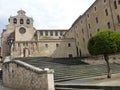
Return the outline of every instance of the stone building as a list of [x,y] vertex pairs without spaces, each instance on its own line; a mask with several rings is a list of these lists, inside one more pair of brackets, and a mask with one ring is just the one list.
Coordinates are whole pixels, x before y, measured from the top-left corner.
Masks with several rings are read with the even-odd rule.
[[27,17],[25,14],[25,11],[21,10],[19,10],[17,16],[11,16],[9,19],[9,23],[3,31],[2,36],[2,53],[1,53],[3,57],[10,55],[12,55],[14,57],[51,57],[55,58],[70,57],[76,57],[75,39],[67,39],[63,38],[64,33],[68,30],[36,30],[33,26],[33,19],[31,17]]
[[[120,32],[120,0],[96,0],[88,9],[84,14],[79,16],[68,30],[36,30],[33,26],[33,19],[29,17],[26,16],[24,11],[20,10],[19,12],[18,10],[18,15],[13,17],[10,17],[9,22],[10,22],[6,29],[3,31],[2,36],[2,56],[5,56],[10,54],[10,53],[15,57],[20,57],[29,56],[34,57],[32,56],[36,56],[59,57],[77,57],[86,56],[90,55],[87,48],[87,44],[90,37],[94,35],[98,32],[104,30],[113,30],[119,32]],[[8,42],[10,37],[12,41],[14,38],[14,42],[12,45],[8,45]]]
[[94,35],[98,32],[104,30],[111,30],[115,31],[120,32],[120,0],[96,0],[88,9],[84,14],[78,17],[76,21],[72,24],[71,28],[65,33],[65,38],[74,38],[76,41],[77,52],[77,56],[88,56],[89,54],[87,47],[87,44],[90,37]]

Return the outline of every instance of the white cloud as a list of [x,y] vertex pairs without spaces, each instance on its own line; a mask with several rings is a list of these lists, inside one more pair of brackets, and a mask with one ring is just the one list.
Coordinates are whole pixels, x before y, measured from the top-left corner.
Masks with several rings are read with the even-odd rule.
[[56,28],[63,29],[70,28],[70,25],[76,20],[79,15],[83,14],[86,10],[95,0],[0,0],[0,25],[1,23],[0,29],[3,29],[7,23],[7,20],[11,15],[14,16],[17,14],[16,12],[21,9],[25,10],[27,15],[31,17],[33,17],[34,21],[35,28],[40,29],[46,28],[47,29],[58,29]]

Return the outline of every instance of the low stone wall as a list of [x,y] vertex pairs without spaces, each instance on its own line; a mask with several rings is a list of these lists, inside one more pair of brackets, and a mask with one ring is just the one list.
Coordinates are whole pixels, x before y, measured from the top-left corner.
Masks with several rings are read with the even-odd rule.
[[3,66],[2,71],[3,69],[3,85],[7,87],[12,88],[23,90],[54,90],[54,80],[53,75],[54,71],[52,70],[46,69],[48,70],[43,70],[39,68],[33,66],[18,60],[13,60],[15,61],[9,61],[4,63]]
[[[101,54],[100,56],[96,56],[82,59],[80,60],[86,63],[88,63],[92,65],[97,64],[105,64],[106,63],[104,58]],[[109,62],[112,63],[116,63],[120,64],[120,54],[116,54],[114,55],[109,55]]]

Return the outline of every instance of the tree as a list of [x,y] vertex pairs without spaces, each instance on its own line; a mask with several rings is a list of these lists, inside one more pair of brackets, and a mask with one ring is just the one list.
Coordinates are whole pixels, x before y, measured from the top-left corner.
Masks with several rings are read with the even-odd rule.
[[110,54],[119,53],[120,51],[120,33],[108,30],[103,30],[105,31],[102,31],[98,33],[94,36],[89,39],[88,44],[88,50],[91,55],[103,55],[105,60],[107,64],[107,69],[108,75],[107,73],[107,78],[111,78],[111,71],[109,61],[109,56]]

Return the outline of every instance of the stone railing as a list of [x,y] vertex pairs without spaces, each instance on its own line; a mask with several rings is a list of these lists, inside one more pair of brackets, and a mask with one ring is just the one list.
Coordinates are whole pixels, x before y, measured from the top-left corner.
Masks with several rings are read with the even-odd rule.
[[3,63],[3,68],[2,66],[3,74],[3,85],[7,87],[12,88],[23,90],[54,90],[54,79],[53,75],[54,71],[53,70],[45,69],[43,70],[39,68],[33,66],[18,60],[13,60],[15,61],[10,61]]

